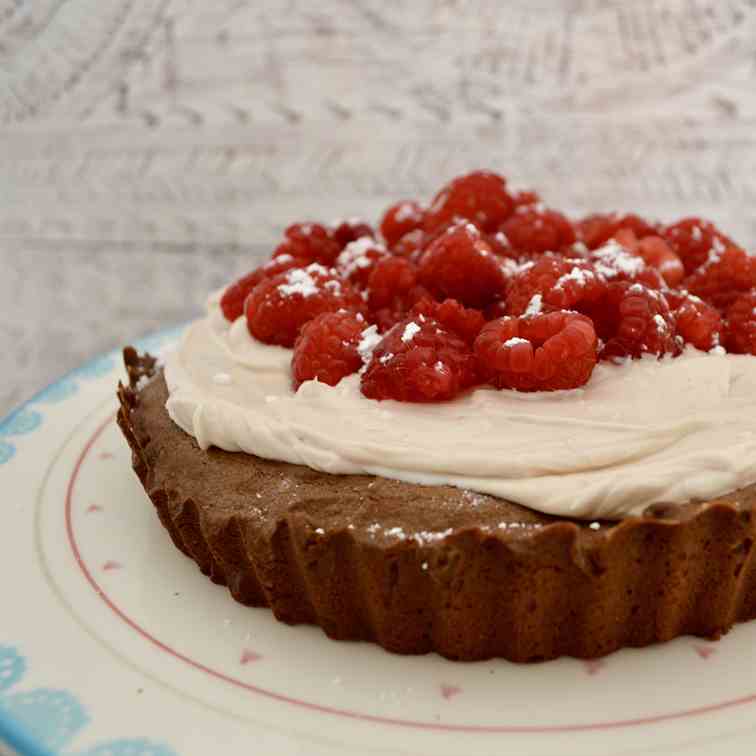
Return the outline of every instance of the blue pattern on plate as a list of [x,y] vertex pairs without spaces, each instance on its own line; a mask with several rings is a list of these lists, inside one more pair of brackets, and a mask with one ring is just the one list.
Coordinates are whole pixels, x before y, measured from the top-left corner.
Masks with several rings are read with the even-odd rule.
[[14,445],[10,443],[0,440],[0,465],[7,463],[15,454],[16,449]]
[[37,429],[42,424],[42,417],[40,413],[25,407],[21,407],[13,412],[0,422],[0,436],[17,435],[21,435],[30,433]]
[[106,743],[76,754],[76,756],[175,756],[173,749],[161,745],[157,745],[145,739],[124,739]]
[[89,378],[97,378],[106,375],[112,371],[116,364],[112,356],[104,355],[74,370],[72,375],[76,377]]
[[[108,375],[118,367],[120,352],[113,352],[97,358],[73,371],[41,391],[25,404],[13,411],[0,421],[0,466],[9,462],[16,454],[16,445],[7,440],[7,436],[15,436],[29,434],[39,429],[45,420],[38,407],[32,410],[32,405],[58,403],[69,399],[78,392],[79,380],[97,379]],[[182,324],[147,336],[135,342],[136,347],[143,350],[157,350],[165,343],[175,339],[186,327]]]
[[90,721],[88,713],[73,693],[63,690],[40,688],[19,692],[6,692],[21,681],[27,669],[27,662],[14,647],[0,645],[0,738],[4,737],[10,745],[27,754],[32,747],[32,756],[128,756],[177,756],[173,748],[142,738],[120,739],[100,743],[83,751],[71,752],[67,750],[68,746]]
[[[71,741],[90,721],[89,714],[72,691],[42,688],[26,691],[11,691],[23,678],[27,670],[27,660],[14,647],[0,645],[0,740],[26,756],[178,756],[171,747],[142,738],[126,738],[103,742],[82,751],[73,752],[66,750]],[[37,394],[31,400],[0,420],[0,465],[8,463],[17,454],[17,448],[6,437],[31,434],[43,426],[44,416],[37,405],[61,402],[73,397],[78,391],[78,380],[105,377],[117,367],[117,352],[99,358],[73,371]],[[176,326],[143,339],[136,343],[140,349],[156,349],[179,334],[184,326]]]
[[44,389],[36,395],[36,401],[46,403],[55,403],[63,401],[69,398],[77,393],[78,387],[75,381],[68,379],[64,379],[59,382],[52,384]]
[[41,688],[0,697],[0,712],[10,716],[21,727],[33,732],[42,746],[53,752],[60,752],[67,746],[81,729],[88,723],[89,719],[84,709],[72,694],[66,691]]

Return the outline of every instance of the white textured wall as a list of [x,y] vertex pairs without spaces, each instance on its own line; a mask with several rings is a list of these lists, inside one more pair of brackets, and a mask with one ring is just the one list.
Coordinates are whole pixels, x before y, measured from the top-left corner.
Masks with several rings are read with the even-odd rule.
[[570,209],[631,208],[666,218],[693,212],[713,217],[747,244],[756,245],[756,0],[436,0],[248,0],[34,0],[0,0],[0,349],[7,378],[0,386],[0,413],[82,359],[151,328],[190,316],[207,291],[265,251],[288,220],[373,214],[398,195],[426,195],[447,178],[475,166],[491,167],[542,189],[549,203]]

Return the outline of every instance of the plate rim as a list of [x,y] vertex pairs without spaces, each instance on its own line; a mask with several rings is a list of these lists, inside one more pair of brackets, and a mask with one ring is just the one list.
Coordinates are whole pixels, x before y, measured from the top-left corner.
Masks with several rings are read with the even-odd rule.
[[[6,744],[21,756],[56,756],[56,753],[40,741],[39,737],[9,711],[0,706],[0,745]],[[0,418],[0,428],[9,423],[12,419],[39,402],[49,391],[66,382],[77,377],[85,377],[87,369],[106,359],[111,359],[120,355],[125,347],[115,347],[107,351],[101,352],[67,371],[35,392],[32,396],[14,406]],[[136,347],[147,348],[147,341],[151,347],[155,341],[162,343],[174,336],[178,337],[191,321],[183,320],[178,323],[145,333],[130,342]],[[72,691],[65,689],[66,694],[76,697]],[[8,647],[13,650],[14,645]]]

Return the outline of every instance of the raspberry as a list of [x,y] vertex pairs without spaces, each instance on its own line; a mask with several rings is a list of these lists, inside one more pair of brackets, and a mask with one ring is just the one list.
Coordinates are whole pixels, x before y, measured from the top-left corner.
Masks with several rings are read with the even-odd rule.
[[263,281],[256,287],[246,300],[245,307],[248,329],[253,337],[265,343],[292,347],[303,325],[323,312],[335,312],[341,309],[360,311],[363,307],[362,298],[349,284],[321,265],[314,263],[305,268],[293,269]]
[[421,314],[400,321],[384,336],[373,352],[372,357],[362,377],[361,390],[366,397],[380,400],[387,399],[412,402],[435,402],[449,400],[476,383],[477,378],[474,356],[469,346],[459,337],[443,329],[438,322]]
[[603,246],[592,251],[589,258],[593,263],[594,270],[607,281],[624,281],[641,283],[646,287],[658,290],[665,288],[665,282],[659,271],[647,265],[642,257],[633,254],[614,240],[612,239]]
[[756,289],[741,295],[729,306],[727,313],[727,326],[725,338],[725,344],[728,351],[740,354],[756,355]]
[[393,306],[404,299],[417,283],[417,270],[413,264],[404,258],[388,256],[381,259],[374,265],[368,279],[368,301],[371,311]]
[[549,251],[556,252],[576,242],[576,235],[571,223],[563,214],[537,206],[521,206],[508,220],[503,223],[500,229],[505,235],[512,248],[523,254],[539,254]]
[[515,209],[525,206],[536,205],[540,203],[541,199],[537,192],[530,190],[516,190],[512,196],[512,198]]
[[367,284],[371,273],[376,263],[389,254],[384,246],[371,237],[365,236],[347,244],[336,260],[335,266],[340,275],[359,287],[364,288]]
[[518,259],[522,257],[519,251],[513,248],[507,236],[501,231],[482,235],[483,239],[488,243],[492,250],[497,256],[508,259]]
[[391,245],[391,250],[394,255],[407,258],[414,262],[422,251],[426,241],[425,233],[419,229],[407,233],[398,240],[395,244]]
[[431,232],[448,223],[458,219],[470,220],[483,231],[492,232],[511,215],[514,206],[513,201],[507,191],[505,179],[493,173],[481,171],[478,171],[456,178],[439,191],[433,200],[424,220],[424,230]]
[[417,271],[415,266],[405,258],[388,256],[378,261],[369,277],[367,294],[371,322],[375,323],[382,333],[388,330],[400,320],[404,318],[407,312],[415,303],[424,298],[430,298],[429,292],[423,287],[417,284]]
[[647,236],[639,240],[631,229],[620,229],[612,238],[630,252],[642,258],[647,265],[658,270],[667,285],[672,286],[678,285],[685,276],[685,270],[681,260],[664,239],[658,236]]
[[660,272],[668,286],[677,286],[685,276],[685,271],[681,260],[665,240],[658,236],[649,236],[640,240],[638,244],[638,253],[648,265]]
[[316,317],[305,324],[295,342],[291,365],[295,390],[307,380],[316,380],[334,387],[344,377],[358,371],[363,364],[358,348],[362,335],[367,325],[361,314],[352,312],[340,311],[324,313]]
[[637,239],[641,239],[647,236],[656,235],[658,232],[656,227],[642,218],[634,214],[622,215],[615,213],[595,214],[587,216],[576,224],[578,237],[589,249],[595,249],[603,245],[613,237],[621,230],[631,230]]
[[725,345],[728,351],[737,354],[751,354],[756,355],[756,289],[745,294],[741,294],[730,306],[727,311],[727,328],[725,334]]
[[743,249],[733,246],[727,247],[720,251],[716,242],[706,262],[684,281],[685,288],[722,311],[733,303],[740,293],[748,291],[756,286],[756,258],[750,257]]
[[664,293],[674,316],[676,323],[678,335],[687,343],[691,344],[698,349],[707,351],[721,344],[723,325],[722,319],[718,311],[699,298],[684,291],[668,291]]
[[680,340],[676,335],[676,324],[666,299],[662,294],[641,284],[624,281],[610,284],[604,297],[591,313],[598,335],[607,342],[601,353],[601,359],[615,359],[627,357],[639,358],[644,352],[660,356],[665,354],[678,355],[681,350]]
[[461,223],[452,227],[428,246],[421,258],[419,268],[419,281],[439,298],[453,298],[467,306],[482,308],[495,299],[503,292],[506,280],[498,260],[473,224]]
[[572,389],[584,385],[589,380],[597,360],[597,339],[593,324],[589,318],[573,312],[556,311],[527,318],[506,317],[487,323],[477,338],[474,347],[479,373],[499,389],[506,388],[521,391],[539,391]]
[[590,263],[585,261],[562,257],[552,254],[545,254],[534,261],[524,264],[509,282],[506,299],[508,314],[518,317],[524,313],[535,296],[540,295],[544,303],[559,309],[571,309],[597,300],[603,293],[605,286],[603,278],[594,271]]
[[716,251],[723,251],[725,247],[732,246],[733,242],[710,222],[696,217],[683,219],[663,229],[662,235],[682,261],[688,274],[692,273],[706,262],[712,249]]
[[290,269],[300,267],[306,267],[308,262],[300,258],[295,258],[290,255],[282,255],[265,263],[227,287],[222,296],[220,306],[224,316],[228,321],[232,322],[243,315],[244,309],[244,303],[247,297],[257,285],[266,278],[270,278]]
[[289,255],[325,265],[331,266],[341,250],[341,246],[332,236],[330,230],[318,223],[296,223],[287,227],[284,233],[285,237],[282,243],[274,250],[273,257],[276,258],[283,255]]
[[388,246],[393,247],[402,237],[411,232],[422,228],[424,219],[424,211],[420,204],[412,199],[396,203],[387,209],[380,223],[380,231]]
[[447,299],[443,303],[439,303],[429,298],[423,298],[413,306],[412,312],[434,319],[440,323],[442,327],[460,337],[469,344],[473,343],[486,322],[482,313],[478,310],[464,307],[457,300]]
[[335,224],[330,234],[334,240],[342,249],[352,242],[365,237],[375,238],[375,232],[371,226],[366,222],[357,218],[352,218]]
[[491,321],[506,316],[508,313],[508,309],[506,300],[497,300],[486,307],[483,312],[485,321]]

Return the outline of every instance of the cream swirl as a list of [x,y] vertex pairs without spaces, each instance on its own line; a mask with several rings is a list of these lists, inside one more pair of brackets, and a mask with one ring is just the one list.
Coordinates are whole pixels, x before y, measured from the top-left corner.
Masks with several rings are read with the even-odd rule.
[[192,324],[164,368],[170,395],[166,406],[171,418],[203,448],[214,447],[307,466],[331,474],[368,473],[420,484],[447,484],[512,500],[539,511],[560,516],[615,519],[641,512],[648,504],[708,499],[756,482],[756,359],[748,356],[709,354],[690,349],[677,359],[646,358],[619,365],[600,363],[586,387],[575,391],[529,394],[480,388],[452,402],[426,405],[370,400],[361,395],[358,375],[345,378],[335,388],[311,380],[293,392],[290,371],[291,350],[261,344],[249,336],[243,317],[229,326],[211,299],[208,317]]

